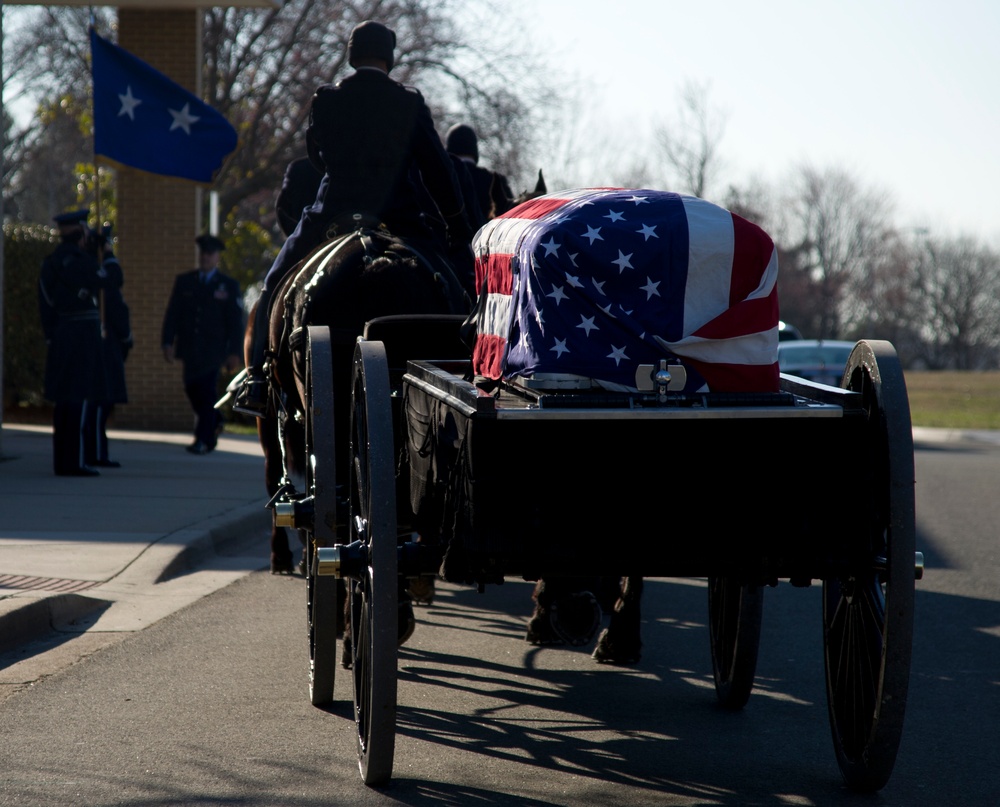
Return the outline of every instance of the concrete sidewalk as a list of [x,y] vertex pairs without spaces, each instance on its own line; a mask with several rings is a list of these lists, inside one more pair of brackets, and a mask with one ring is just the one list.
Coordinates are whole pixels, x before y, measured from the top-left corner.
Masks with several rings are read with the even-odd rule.
[[186,434],[110,431],[111,457],[122,463],[121,469],[103,469],[100,478],[54,476],[50,427],[3,425],[0,460],[0,653],[55,631],[78,633],[89,631],[127,632],[137,630],[254,570],[268,567],[270,517],[263,477],[263,459],[256,437],[223,435],[214,453],[196,457],[183,449],[193,438]]

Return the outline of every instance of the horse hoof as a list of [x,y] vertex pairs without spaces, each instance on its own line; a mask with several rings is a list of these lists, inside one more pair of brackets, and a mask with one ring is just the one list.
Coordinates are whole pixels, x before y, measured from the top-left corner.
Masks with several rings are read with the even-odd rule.
[[593,640],[601,624],[602,612],[596,598],[588,591],[583,591],[556,598],[552,603],[550,609],[550,622],[555,633],[568,644],[575,647],[583,646]]
[[271,574],[280,575],[289,575],[293,573],[293,563],[291,554],[285,555],[276,555],[272,553],[270,559],[270,568]]
[[412,635],[415,629],[416,621],[412,606],[410,602],[400,602],[398,609],[398,638],[397,645],[402,646]]
[[593,659],[599,663],[604,663],[622,665],[633,665],[639,663],[641,656],[640,650],[641,642],[629,647],[629,643],[616,643],[610,636],[607,628],[601,634],[592,655]]
[[351,669],[353,660],[351,635],[345,635],[343,640],[341,660],[341,666],[345,669]]
[[432,604],[435,593],[435,578],[431,575],[422,575],[409,581],[407,590],[412,598],[413,604],[429,606]]
[[541,611],[537,610],[529,621],[525,639],[530,644],[541,646],[555,646],[565,644],[564,640],[557,634],[552,625],[549,611]]

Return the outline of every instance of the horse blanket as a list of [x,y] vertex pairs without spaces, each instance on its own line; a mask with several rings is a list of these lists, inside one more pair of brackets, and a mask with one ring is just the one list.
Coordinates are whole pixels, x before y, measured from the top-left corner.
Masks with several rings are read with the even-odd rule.
[[475,314],[474,374],[491,379],[586,377],[607,388],[634,390],[637,365],[657,365],[663,358],[684,364],[688,375],[685,391],[778,391],[778,354],[777,254],[771,238],[758,226],[704,199],[664,191],[600,188],[555,192],[521,204],[483,226],[474,239],[478,304]]

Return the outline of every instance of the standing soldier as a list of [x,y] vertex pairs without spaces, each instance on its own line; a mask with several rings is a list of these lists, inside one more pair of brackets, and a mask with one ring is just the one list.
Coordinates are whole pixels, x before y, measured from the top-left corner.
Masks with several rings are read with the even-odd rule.
[[222,425],[222,416],[214,407],[220,370],[224,363],[232,373],[242,365],[241,354],[243,330],[242,300],[238,281],[218,270],[220,253],[225,247],[221,240],[211,235],[201,235],[196,239],[199,249],[199,268],[177,276],[164,318],[161,341],[165,360],[169,362],[179,359],[183,362],[183,379],[186,393],[196,416],[194,442],[186,449],[193,454],[206,454],[214,450]]
[[53,403],[53,462],[55,474],[59,476],[97,476],[100,472],[83,462],[83,428],[88,403],[104,400],[107,395],[105,374],[102,355],[101,327],[98,297],[100,290],[106,286],[106,274],[95,257],[86,250],[88,209],[82,209],[56,216],[61,242],[54,252],[43,261],[39,285],[39,308],[42,325],[48,347],[45,371],[45,397]]
[[84,437],[84,456],[86,464],[93,467],[120,468],[120,462],[110,459],[107,432],[107,422],[116,404],[127,403],[127,391],[125,373],[125,360],[134,343],[130,323],[130,313],[121,290],[124,282],[123,271],[114,253],[110,235],[111,227],[105,227],[100,234],[93,233],[90,246],[97,255],[106,274],[106,287],[103,292],[102,330],[103,342],[103,354],[107,384],[107,398],[99,402],[88,403]]

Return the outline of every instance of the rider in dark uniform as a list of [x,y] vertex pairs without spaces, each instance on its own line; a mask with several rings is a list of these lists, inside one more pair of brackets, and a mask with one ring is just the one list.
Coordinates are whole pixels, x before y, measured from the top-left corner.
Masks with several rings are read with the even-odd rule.
[[348,45],[348,59],[355,72],[335,85],[320,86],[313,97],[307,139],[308,155],[324,173],[315,203],[305,208],[294,232],[288,237],[266,278],[256,312],[251,360],[246,380],[235,397],[234,410],[261,418],[266,411],[267,383],[263,370],[267,341],[270,296],[287,272],[326,239],[331,228],[343,233],[356,229],[355,213],[385,224],[389,231],[412,242],[433,241],[434,233],[426,223],[418,183],[422,182],[435,203],[452,237],[460,241],[469,237],[460,188],[450,160],[436,132],[430,112],[420,93],[389,78],[394,59],[395,34],[379,22],[365,21],[353,29]]
[[507,179],[503,174],[479,165],[478,138],[473,128],[465,124],[456,124],[450,128],[446,136],[446,150],[464,162],[472,176],[481,210],[487,220],[505,213],[514,206],[514,197]]
[[170,363],[176,358],[182,361],[185,392],[196,415],[195,440],[186,450],[194,454],[206,454],[214,450],[222,424],[222,415],[213,407],[218,395],[217,385],[221,367],[224,363],[232,371],[239,367],[243,334],[242,297],[238,281],[216,269],[220,254],[225,244],[213,235],[202,235],[197,238],[200,268],[180,274],[176,278],[163,322],[161,342],[165,359]]
[[82,209],[54,217],[60,232],[61,242],[54,252],[43,261],[39,284],[39,312],[48,348],[45,371],[45,397],[53,403],[53,462],[55,474],[61,476],[97,476],[100,472],[83,462],[83,427],[88,402],[102,401],[107,397],[98,296],[107,283],[106,274],[95,257],[86,250],[88,210]]

